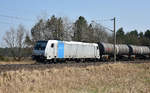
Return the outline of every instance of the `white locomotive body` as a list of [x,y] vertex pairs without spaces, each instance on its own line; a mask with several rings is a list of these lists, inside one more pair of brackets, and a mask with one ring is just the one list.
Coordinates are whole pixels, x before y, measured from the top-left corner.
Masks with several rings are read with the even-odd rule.
[[98,44],[94,43],[85,43],[81,42],[67,41],[51,40],[47,40],[49,41],[38,41],[35,46],[33,52],[33,58],[37,60],[40,59],[52,60],[53,59],[100,59],[99,49]]

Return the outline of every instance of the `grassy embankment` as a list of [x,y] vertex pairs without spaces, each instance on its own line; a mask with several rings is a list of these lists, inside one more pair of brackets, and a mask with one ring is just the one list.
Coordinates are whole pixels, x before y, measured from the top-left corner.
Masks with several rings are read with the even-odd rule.
[[34,61],[30,58],[26,58],[21,61],[17,61],[15,60],[11,57],[4,57],[0,56],[0,65],[3,64],[34,64],[36,62]]
[[34,64],[35,62],[36,61],[28,60],[29,61],[25,60],[23,61],[0,61],[0,65],[4,64],[2,65],[7,64]]
[[5,72],[1,72],[0,77],[0,93],[150,93],[150,63],[144,64],[129,64],[117,63],[115,64],[104,64],[100,66],[89,66],[84,68],[74,67],[65,67],[57,69],[56,68],[48,69],[41,71],[36,70],[30,71],[26,70],[14,71]]

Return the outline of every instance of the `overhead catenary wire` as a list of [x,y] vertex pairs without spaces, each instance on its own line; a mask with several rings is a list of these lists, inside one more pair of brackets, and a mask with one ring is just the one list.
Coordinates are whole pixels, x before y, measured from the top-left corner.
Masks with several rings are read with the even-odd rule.
[[114,31],[107,27],[103,26],[103,28],[112,32],[114,32]]
[[113,19],[102,19],[94,20],[94,19],[91,21],[102,21],[100,22],[105,21],[111,21]]
[[32,19],[24,18],[16,16],[13,16],[0,14],[0,17],[3,17],[13,19],[19,20],[30,21],[35,21]]
[[102,19],[100,20],[92,20],[92,22],[96,22],[99,21],[103,28],[112,32],[113,32],[113,30],[109,28],[113,28],[112,27],[103,25],[101,22],[104,21],[112,21],[112,19]]

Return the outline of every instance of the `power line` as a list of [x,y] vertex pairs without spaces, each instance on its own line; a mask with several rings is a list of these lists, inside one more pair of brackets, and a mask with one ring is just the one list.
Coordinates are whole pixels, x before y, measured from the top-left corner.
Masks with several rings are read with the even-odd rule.
[[111,21],[113,19],[100,19],[96,20],[91,20],[94,21],[100,21],[98,22],[107,21]]
[[114,32],[114,31],[107,27],[103,26],[103,28],[108,30],[112,32]]
[[[114,31],[111,29],[109,29],[113,27],[102,25],[104,24],[99,23],[103,28],[112,32]],[[92,22],[99,21],[97,20],[92,20]],[[108,19],[106,20],[112,21],[112,19]]]
[[0,17],[4,17],[7,18],[20,20],[29,21],[34,21],[31,19],[23,18],[16,16],[12,16],[0,14]]
[[[113,21],[113,19],[109,18],[111,19],[107,18],[109,19],[104,19],[92,20],[93,21],[97,21],[101,22],[106,21]],[[116,21],[119,21],[119,18],[117,18]]]
[[103,26],[110,29],[111,28],[112,29],[114,27],[110,27],[112,26],[102,24],[102,26]]

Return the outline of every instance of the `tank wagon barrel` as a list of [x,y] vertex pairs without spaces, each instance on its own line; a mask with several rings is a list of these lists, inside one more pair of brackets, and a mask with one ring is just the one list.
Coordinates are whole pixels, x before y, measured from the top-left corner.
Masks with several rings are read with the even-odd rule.
[[113,44],[109,43],[98,43],[100,51],[100,55],[106,55],[104,54],[113,55],[114,53],[114,48]]
[[118,44],[117,46],[116,44],[117,54],[118,55],[128,55],[129,53],[129,49],[128,45],[122,44]]
[[132,45],[128,45],[130,49],[130,54],[133,55],[146,55],[150,54],[150,48],[146,46],[138,46]]
[[[131,57],[135,58],[136,56],[139,57],[137,56],[144,57],[145,55],[149,56],[150,54],[150,48],[146,46],[138,46],[132,45],[122,44],[118,44],[114,47],[116,47],[116,54],[118,59],[122,59],[122,57],[133,58]],[[108,55],[108,57],[113,57],[114,52],[114,48],[113,44],[109,43],[98,43],[100,52],[101,59],[104,55]],[[104,58],[106,58],[105,56]]]

